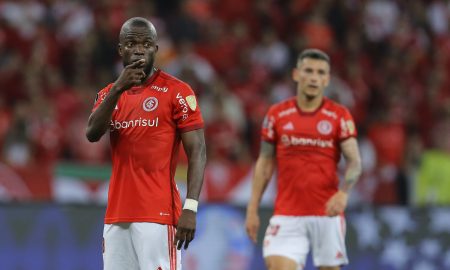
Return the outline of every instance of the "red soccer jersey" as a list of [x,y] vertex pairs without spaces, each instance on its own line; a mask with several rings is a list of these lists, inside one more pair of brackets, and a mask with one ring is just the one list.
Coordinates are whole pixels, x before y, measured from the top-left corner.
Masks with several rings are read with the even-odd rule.
[[262,136],[263,140],[276,145],[277,177],[277,186],[278,192],[276,197],[274,215],[286,215],[303,216],[310,215],[321,216],[325,215],[325,206],[328,199],[338,190],[339,182],[337,175],[337,166],[340,156],[340,142],[348,138],[356,135],[356,129],[349,111],[344,107],[326,98],[315,112],[302,112],[298,106],[295,97],[272,106],[269,110],[263,123]]
[[[203,128],[203,120],[193,90],[185,83],[164,72],[158,70],[141,86],[134,87],[124,92],[120,97],[113,113],[110,125],[110,136],[113,166],[108,195],[108,202],[105,219],[106,224],[122,222],[150,222],[175,225],[181,212],[181,199],[174,178],[181,139],[181,133]],[[98,108],[111,88],[112,83],[99,92],[93,111]]]

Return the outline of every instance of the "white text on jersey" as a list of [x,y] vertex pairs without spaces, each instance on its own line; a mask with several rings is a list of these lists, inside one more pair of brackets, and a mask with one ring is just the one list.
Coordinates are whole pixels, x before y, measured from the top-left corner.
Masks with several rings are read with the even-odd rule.
[[187,115],[188,109],[187,104],[185,100],[181,95],[179,92],[176,97],[179,102],[179,103],[181,107],[181,109],[183,113],[182,118],[183,121],[187,119],[188,117],[188,113]]
[[142,119],[142,118],[130,120],[123,121],[111,120],[110,125],[110,129],[111,131],[115,130],[132,128],[137,127],[158,127],[158,122],[159,120],[157,116],[155,119]]
[[161,87],[154,85],[152,85],[151,88],[152,89],[162,92],[166,93],[168,91],[168,87]]
[[296,112],[297,111],[295,107],[292,107],[283,111],[279,112],[278,117],[283,117]]
[[331,139],[327,140],[323,140],[319,138],[314,139],[312,138],[297,137],[293,136],[283,135],[281,137],[281,142],[286,146],[298,146],[296,145],[305,146],[309,146],[325,148],[332,148],[333,146],[333,140]]

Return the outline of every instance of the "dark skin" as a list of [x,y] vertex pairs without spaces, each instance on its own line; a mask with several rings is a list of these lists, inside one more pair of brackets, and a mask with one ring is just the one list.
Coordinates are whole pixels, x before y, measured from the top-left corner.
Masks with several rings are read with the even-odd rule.
[[[153,64],[158,48],[156,41],[157,36],[154,27],[147,21],[141,19],[136,23],[131,19],[124,24],[120,33],[118,50],[124,64],[124,68],[120,75],[103,101],[95,111],[90,115],[86,132],[86,136],[90,142],[96,142],[105,134],[108,129],[112,114],[121,95],[132,87],[140,85],[148,79],[154,73]],[[199,129],[188,132],[182,133],[181,138],[188,160],[188,166],[187,181],[188,185],[187,198],[198,200],[203,181],[203,174],[206,162],[206,149],[203,129]],[[174,243],[179,250],[184,246],[186,250],[193,239],[194,239],[196,227],[196,212],[189,210],[183,210],[177,224],[177,231],[175,236]]]

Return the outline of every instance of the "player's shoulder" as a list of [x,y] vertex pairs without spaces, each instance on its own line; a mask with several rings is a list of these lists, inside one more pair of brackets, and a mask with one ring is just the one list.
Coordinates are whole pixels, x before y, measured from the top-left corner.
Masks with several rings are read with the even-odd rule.
[[327,112],[327,111],[339,114],[339,115],[344,114],[349,112],[348,108],[345,106],[333,100],[326,97],[324,99],[324,106],[322,107],[322,111]]
[[113,85],[113,83],[109,83],[109,84],[102,88],[99,92],[109,92],[110,88],[111,89]]
[[97,101],[98,99],[103,100],[104,100],[106,96],[109,92],[113,85],[113,83],[109,83],[109,84],[104,87],[105,88],[100,89],[97,93],[97,95],[95,100]]
[[177,89],[181,88],[186,89],[191,89],[191,88],[188,83],[187,83],[176,77],[164,71],[160,70],[160,74],[159,75],[160,79],[164,81],[166,85],[177,88]]
[[274,104],[270,106],[269,111],[269,113],[273,114],[278,117],[282,117],[297,112],[297,108],[295,96],[287,99]]

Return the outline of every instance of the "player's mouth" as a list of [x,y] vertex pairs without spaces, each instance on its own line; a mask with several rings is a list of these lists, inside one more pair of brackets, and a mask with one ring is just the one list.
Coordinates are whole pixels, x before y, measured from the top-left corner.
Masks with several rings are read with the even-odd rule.
[[140,57],[132,57],[130,58],[131,62],[135,62],[141,60],[147,61],[144,59],[146,58]]
[[308,86],[308,88],[317,89],[320,87],[318,85],[314,85],[310,84],[306,86]]

